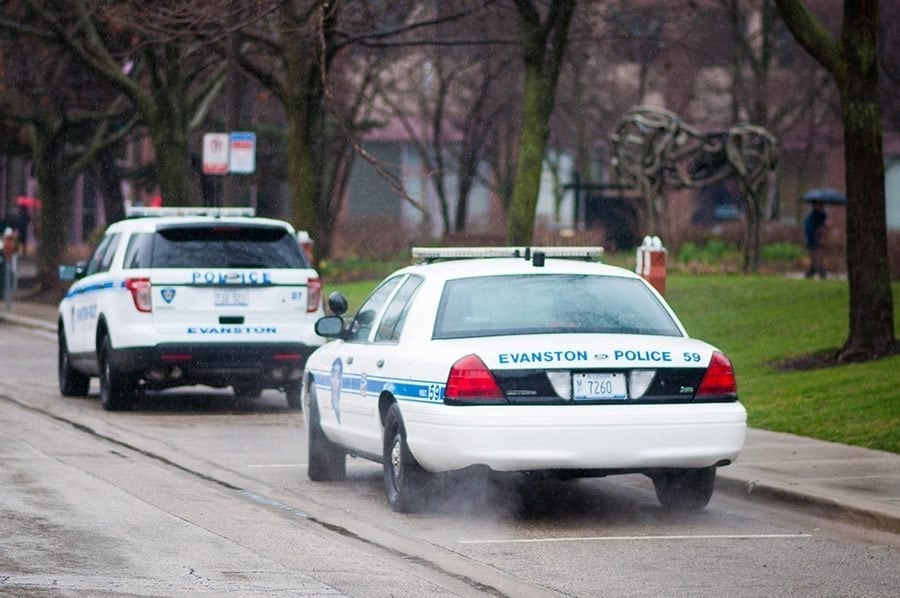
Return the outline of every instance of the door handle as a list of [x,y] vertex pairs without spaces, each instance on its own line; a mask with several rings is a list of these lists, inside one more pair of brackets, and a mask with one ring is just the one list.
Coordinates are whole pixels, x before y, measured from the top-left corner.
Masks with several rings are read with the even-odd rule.
[[346,362],[349,365],[353,363],[354,359],[351,355],[350,357],[347,357]]
[[384,359],[380,359],[376,361],[376,366],[380,368],[383,367],[384,363]]

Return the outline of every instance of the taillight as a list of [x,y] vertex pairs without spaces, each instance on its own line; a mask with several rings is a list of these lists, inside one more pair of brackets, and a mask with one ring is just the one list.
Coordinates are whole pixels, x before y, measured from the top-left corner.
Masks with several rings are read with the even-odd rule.
[[317,311],[322,300],[322,283],[320,279],[316,278],[312,278],[308,280],[308,297],[307,312],[313,312]]
[[709,365],[702,381],[695,396],[712,396],[737,395],[736,381],[732,364],[726,356],[719,352],[713,352]]
[[470,354],[458,360],[451,368],[448,378],[445,391],[445,402],[505,402],[505,397],[493,375],[481,359],[476,354]]
[[125,280],[125,286],[131,293],[134,304],[136,309],[141,312],[152,312],[151,297],[151,286],[149,278],[129,278]]

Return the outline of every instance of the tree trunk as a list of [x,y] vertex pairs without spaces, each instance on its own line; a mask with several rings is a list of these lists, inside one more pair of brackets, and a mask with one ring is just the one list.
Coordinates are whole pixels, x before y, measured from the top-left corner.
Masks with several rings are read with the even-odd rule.
[[164,204],[170,206],[202,206],[202,200],[200,191],[194,183],[190,167],[188,137],[187,129],[179,127],[174,123],[170,123],[163,121],[152,126],[150,131],[156,153],[160,191]]
[[124,207],[124,200],[121,190],[121,178],[115,162],[114,152],[109,148],[105,148],[98,153],[94,171],[97,178],[100,190],[103,197],[104,215],[106,223],[112,223],[125,218]]
[[510,208],[507,218],[507,242],[514,245],[530,244],[532,240],[544,158],[549,131],[549,119],[554,105],[556,88],[571,19],[577,0],[559,0],[551,4],[546,22],[542,22],[535,3],[524,0],[517,0],[516,4],[519,15],[519,34],[523,44],[525,70],[522,106],[522,124],[519,141],[519,152]]
[[873,357],[887,354],[895,350],[893,302],[888,265],[882,129],[883,125],[879,91],[878,52],[877,38],[878,24],[878,3],[846,0],[842,38],[848,74],[845,84],[841,86],[841,107],[844,126],[844,146],[846,165],[846,186],[848,198],[846,225],[847,237],[847,259],[850,294],[849,335],[839,357],[844,360]]
[[42,206],[38,226],[40,236],[37,257],[39,287],[44,290],[57,286],[58,280],[57,268],[62,261],[68,238],[68,226],[65,212],[66,200],[66,188],[65,175],[62,161],[64,144],[62,136],[56,131],[34,125],[30,127],[33,147],[33,162]]
[[548,116],[552,108],[553,98],[545,88],[542,71],[537,67],[529,65],[526,69],[523,102],[523,115],[519,143],[519,154],[512,196],[512,202],[507,223],[507,242],[513,245],[526,245],[532,242],[534,223],[545,149],[549,133]]

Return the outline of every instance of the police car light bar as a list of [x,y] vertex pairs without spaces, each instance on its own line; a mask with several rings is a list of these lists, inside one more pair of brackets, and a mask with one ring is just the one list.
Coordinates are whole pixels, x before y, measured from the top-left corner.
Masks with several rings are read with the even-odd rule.
[[574,258],[590,260],[601,257],[604,251],[602,247],[578,246],[566,247],[456,247],[448,248],[412,247],[412,257],[417,260],[428,261],[443,259],[499,258],[515,257],[529,259],[536,253],[543,253],[545,257],[564,258]]
[[229,217],[251,217],[255,216],[255,208],[251,207],[161,207],[136,206],[126,206],[126,218],[145,217],[198,216]]

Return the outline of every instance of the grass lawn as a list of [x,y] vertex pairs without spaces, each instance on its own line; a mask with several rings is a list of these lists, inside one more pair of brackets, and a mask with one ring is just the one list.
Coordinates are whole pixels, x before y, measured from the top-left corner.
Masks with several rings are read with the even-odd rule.
[[[790,279],[780,276],[698,275],[670,274],[667,283],[667,298],[691,335],[716,345],[732,359],[738,379],[739,394],[748,411],[750,426],[900,453],[900,354],[875,362],[804,371],[780,371],[771,364],[779,360],[839,348],[845,341],[848,329],[848,288],[846,282]],[[377,281],[328,284],[326,280],[326,293],[339,289],[347,296],[353,314]],[[900,285],[894,284],[895,326],[900,326]]]
[[[776,361],[811,353],[836,349],[846,340],[848,329],[848,288],[846,282],[790,279],[780,276],[706,276],[674,275],[667,280],[667,298],[692,336],[704,339],[719,347],[731,357],[737,374],[739,394],[748,411],[751,426],[900,453],[900,355],[874,362],[803,371],[780,371],[771,364]],[[899,325],[900,285],[894,284],[895,328]]]

